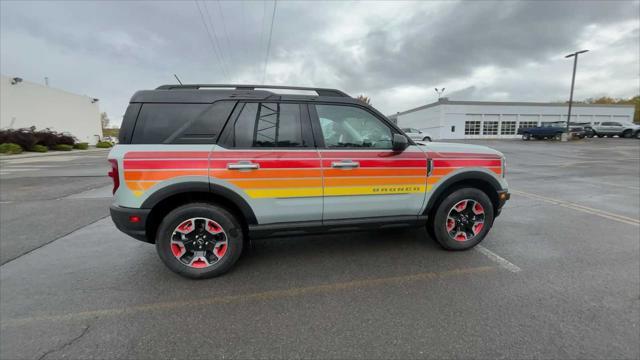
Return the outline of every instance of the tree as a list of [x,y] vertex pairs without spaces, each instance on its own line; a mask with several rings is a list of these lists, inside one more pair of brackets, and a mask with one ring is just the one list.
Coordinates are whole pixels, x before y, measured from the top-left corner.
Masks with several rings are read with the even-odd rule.
[[371,101],[370,97],[362,95],[359,95],[356,99],[368,105],[371,105]]
[[592,98],[585,99],[585,103],[592,104],[615,104],[634,105],[635,107],[634,115],[633,120],[636,123],[640,123],[640,95],[636,95],[638,96],[632,97],[627,99],[619,98],[618,99],[609,97],[606,96],[594,99]]
[[101,125],[102,125],[102,129],[106,129],[109,127],[110,121],[106,112],[102,112],[100,115]]

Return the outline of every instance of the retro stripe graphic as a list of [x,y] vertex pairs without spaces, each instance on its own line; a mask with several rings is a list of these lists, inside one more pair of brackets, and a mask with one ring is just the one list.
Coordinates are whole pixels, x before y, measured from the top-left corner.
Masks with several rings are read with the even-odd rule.
[[[451,153],[439,154],[433,161],[433,171],[431,177],[426,178],[427,158],[429,154],[409,151],[397,154],[386,151],[335,151],[329,150],[317,151],[215,151],[210,158],[207,151],[172,151],[164,152],[134,151],[126,153],[123,162],[125,184],[136,196],[140,196],[155,185],[163,181],[186,176],[208,176],[226,181],[242,189],[252,198],[276,198],[337,196],[424,193],[429,190],[448,174],[461,168],[470,167],[485,168],[499,175],[501,171],[501,158],[492,155]],[[228,164],[250,162],[259,166],[259,170],[228,170]],[[357,162],[359,167],[350,169],[334,168],[332,163],[346,160]]]

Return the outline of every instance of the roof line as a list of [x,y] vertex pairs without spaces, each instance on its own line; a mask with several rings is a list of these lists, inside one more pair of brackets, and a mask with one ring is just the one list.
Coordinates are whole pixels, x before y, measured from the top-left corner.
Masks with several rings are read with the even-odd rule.
[[[534,102],[506,102],[484,101],[453,101],[446,99],[440,99],[436,102],[432,103],[390,115],[394,117],[398,115],[403,115],[428,108],[434,107],[440,105],[490,105],[513,106],[557,106],[568,107],[568,103],[556,103]],[[591,104],[573,103],[572,107],[629,107],[634,108],[634,105],[618,104]]]

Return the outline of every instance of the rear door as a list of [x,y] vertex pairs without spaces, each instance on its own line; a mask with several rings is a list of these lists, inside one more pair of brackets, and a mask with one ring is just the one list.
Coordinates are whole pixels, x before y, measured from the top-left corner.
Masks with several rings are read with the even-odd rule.
[[322,162],[324,197],[323,220],[330,220],[371,217],[417,215],[424,201],[426,188],[427,162],[426,154],[415,145],[410,146],[404,151],[400,153],[392,151],[392,135],[398,132],[383,120],[367,110],[358,106],[337,104],[318,104],[309,106]]
[[266,102],[239,102],[232,114],[210,158],[210,180],[214,186],[220,186],[230,189],[244,198],[253,210],[259,224],[306,221],[320,221],[322,217],[322,179],[320,158],[313,139],[306,105],[294,103]]

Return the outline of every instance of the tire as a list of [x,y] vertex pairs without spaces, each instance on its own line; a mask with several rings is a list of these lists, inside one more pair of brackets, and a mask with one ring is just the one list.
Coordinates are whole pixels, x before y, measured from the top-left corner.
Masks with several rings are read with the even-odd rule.
[[626,138],[631,138],[633,137],[633,133],[632,130],[627,130],[622,133],[621,137]]
[[[461,188],[448,195],[438,206],[434,214],[433,226],[432,231],[435,236],[436,241],[445,249],[454,251],[467,250],[479,244],[485,237],[493,224],[494,216],[493,206],[488,196],[481,190],[474,188]],[[457,237],[463,232],[458,232],[458,223],[454,220],[455,226],[451,231],[451,219],[450,214],[454,215],[469,212],[467,219],[472,219],[476,216],[479,218],[471,226],[475,229],[471,232],[474,236],[465,235],[465,241]],[[476,209],[474,204],[481,204],[483,222],[481,227],[478,227],[480,215],[474,215]],[[466,201],[466,207],[472,207],[471,209],[465,208],[461,212],[453,208],[461,206],[461,203]],[[465,222],[468,225],[470,221]],[[473,210],[473,214],[469,213]]]
[[522,140],[526,141],[530,140],[531,136],[529,133],[523,133],[522,136]]
[[603,138],[604,135],[600,134],[597,134],[598,139],[599,138]]
[[640,131],[637,131],[635,134],[635,138],[638,139],[640,139]]
[[430,141],[432,141],[430,137],[425,137],[421,140],[424,141],[432,142]]
[[[224,208],[207,203],[192,203],[178,207],[165,216],[158,229],[156,239],[156,249],[160,258],[169,269],[182,276],[194,279],[204,279],[221,275],[228,271],[238,260],[243,250],[244,237],[241,224],[231,213]],[[188,246],[198,246],[197,243],[212,251],[189,251]],[[186,237],[197,238],[201,233],[199,240],[187,241],[179,240]],[[188,234],[182,232],[192,229]],[[181,251],[182,255],[175,254]]]
[[562,136],[562,133],[556,133],[553,137],[554,140],[559,140],[557,141],[561,140]]

